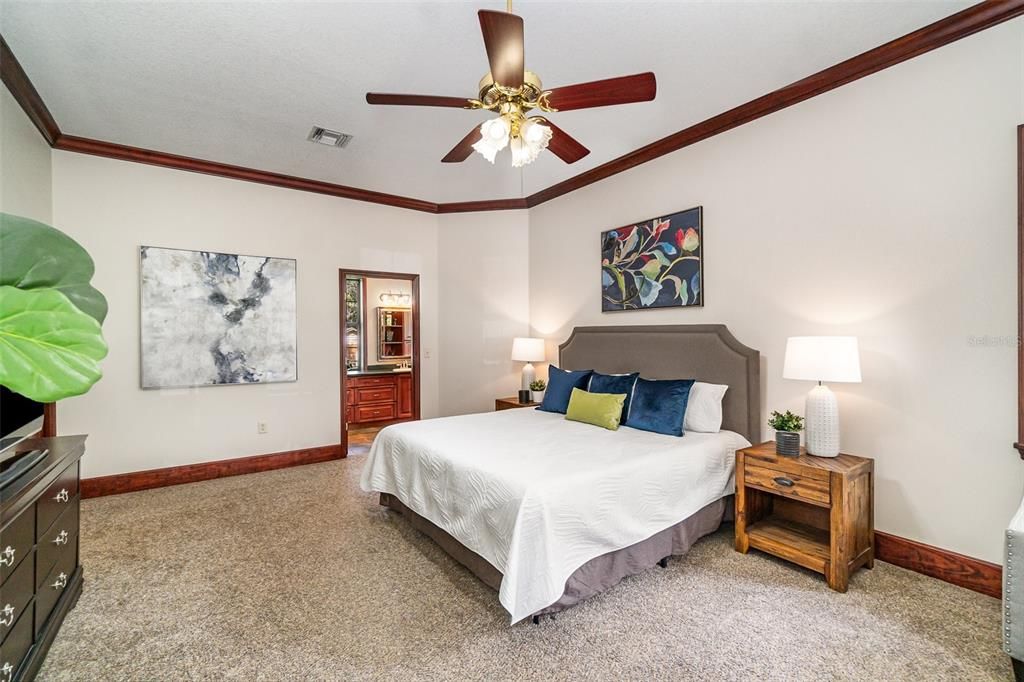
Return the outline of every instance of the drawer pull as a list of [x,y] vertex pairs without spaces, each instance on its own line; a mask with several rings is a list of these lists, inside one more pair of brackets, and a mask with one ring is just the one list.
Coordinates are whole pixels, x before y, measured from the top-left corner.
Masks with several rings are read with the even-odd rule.
[[12,664],[6,661],[1,668],[0,666],[0,682],[11,682],[13,675],[14,668]]
[[50,586],[57,590],[63,589],[67,584],[67,576],[65,573],[61,572],[55,582]]
[[62,502],[67,502],[69,498],[67,489],[62,488],[60,492],[53,498],[55,501]]
[[66,530],[62,530],[53,541],[54,544],[59,545],[63,545],[67,544],[69,540],[68,533]]
[[13,605],[7,603],[2,610],[2,617],[0,617],[0,626],[9,627],[13,624],[15,612]]
[[14,548],[8,545],[4,549],[0,558],[0,566],[12,566],[14,563],[14,559],[16,552]]
[[794,486],[794,481],[788,478],[782,477],[776,477],[772,480],[779,485],[787,487],[791,487]]

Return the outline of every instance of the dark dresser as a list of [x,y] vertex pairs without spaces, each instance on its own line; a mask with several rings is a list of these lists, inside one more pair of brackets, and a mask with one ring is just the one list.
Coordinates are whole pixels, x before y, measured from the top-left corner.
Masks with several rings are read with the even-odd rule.
[[39,438],[24,442],[24,448],[48,449],[48,456],[0,492],[0,682],[11,682],[34,679],[66,615],[75,604],[81,592],[83,581],[78,549],[79,525],[79,461],[84,453],[85,435],[53,438]]

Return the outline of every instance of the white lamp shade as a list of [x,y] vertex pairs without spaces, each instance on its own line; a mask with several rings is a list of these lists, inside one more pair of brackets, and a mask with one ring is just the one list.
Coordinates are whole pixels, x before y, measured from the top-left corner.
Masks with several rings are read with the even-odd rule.
[[513,361],[532,362],[542,362],[545,358],[545,339],[535,338],[516,337],[513,342],[511,358]]
[[787,379],[835,382],[861,382],[861,373],[857,338],[848,336],[803,336],[788,338],[783,369],[783,377]]

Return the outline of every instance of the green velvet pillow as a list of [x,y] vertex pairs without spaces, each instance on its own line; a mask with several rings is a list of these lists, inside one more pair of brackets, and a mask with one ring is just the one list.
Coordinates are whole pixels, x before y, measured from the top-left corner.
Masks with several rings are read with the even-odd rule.
[[602,427],[611,430],[617,430],[621,419],[624,404],[627,394],[592,393],[578,388],[573,388],[567,410],[566,419],[582,422]]

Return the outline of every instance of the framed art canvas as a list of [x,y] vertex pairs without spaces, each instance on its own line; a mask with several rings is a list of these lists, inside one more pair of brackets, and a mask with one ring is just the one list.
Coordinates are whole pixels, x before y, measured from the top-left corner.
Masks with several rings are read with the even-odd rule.
[[601,292],[603,312],[657,308],[703,306],[703,254],[702,207],[695,207],[687,210],[639,223],[601,232]]
[[141,299],[141,388],[164,388],[297,381],[296,302],[296,261],[292,259],[241,255],[143,246],[140,250]]

